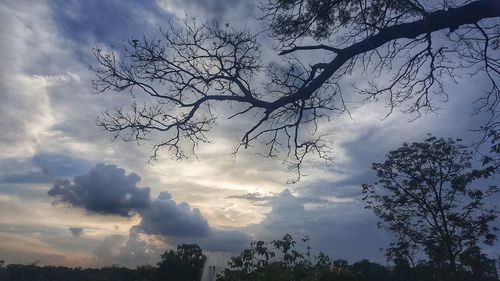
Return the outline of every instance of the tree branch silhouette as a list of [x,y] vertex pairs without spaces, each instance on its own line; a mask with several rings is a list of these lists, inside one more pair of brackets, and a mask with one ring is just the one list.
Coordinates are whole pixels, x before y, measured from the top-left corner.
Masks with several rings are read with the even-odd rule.
[[[478,97],[477,110],[490,110],[492,118],[485,127],[499,126],[498,115],[500,66],[498,62],[500,0],[483,0],[467,3],[457,7],[437,7],[423,1],[344,1],[271,0],[262,5],[263,19],[269,20],[273,38],[277,40],[283,62],[264,65],[257,33],[214,24],[199,24],[185,20],[182,28],[171,23],[156,37],[130,40],[120,55],[114,50],[94,49],[98,64],[91,69],[97,74],[93,84],[96,92],[117,92],[130,91],[134,98],[131,110],[126,111],[119,107],[105,113],[97,124],[126,141],[143,141],[156,132],[161,132],[161,141],[155,144],[153,158],[157,158],[159,150],[167,150],[177,159],[195,155],[198,143],[210,141],[206,134],[213,126],[219,116],[216,111],[221,101],[231,104],[234,111],[228,119],[245,118],[252,122],[244,132],[236,151],[242,147],[246,148],[259,141],[264,149],[261,155],[274,158],[284,153],[284,161],[300,173],[300,165],[307,155],[312,152],[327,160],[330,149],[328,138],[318,128],[322,122],[337,114],[349,113],[341,87],[341,79],[352,74],[356,65],[374,76],[366,88],[356,85],[356,90],[366,102],[386,97],[390,108],[389,114],[396,108],[409,104],[405,111],[419,115],[423,111],[433,111],[437,109],[432,97],[436,93],[444,95],[443,84],[447,77],[451,82],[457,79],[456,69],[471,69],[472,75],[485,74],[490,84],[485,96]],[[308,52],[325,61],[306,65],[294,55],[300,52]],[[320,40],[319,44],[301,45],[306,38]],[[443,39],[433,35],[448,29]],[[383,82],[380,75],[390,75],[389,82]]]

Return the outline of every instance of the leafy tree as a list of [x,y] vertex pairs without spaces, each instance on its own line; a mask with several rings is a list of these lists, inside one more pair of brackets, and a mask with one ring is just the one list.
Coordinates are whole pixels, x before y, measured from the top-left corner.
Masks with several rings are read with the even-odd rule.
[[395,281],[410,281],[411,271],[412,271],[409,263],[407,259],[400,258],[396,258],[395,260],[394,258],[394,266],[392,270],[392,273]]
[[175,251],[171,250],[167,251],[162,255],[161,260],[158,264],[158,271],[160,280],[183,281],[199,281],[201,277],[206,257],[199,246],[195,244],[182,244],[177,246],[177,250]]
[[488,166],[491,173],[496,173],[500,172],[500,132],[494,129],[492,129],[488,131],[488,135],[485,137],[489,138],[491,147],[490,146],[489,154],[483,157],[482,162],[483,160],[483,165]]
[[[117,107],[105,113],[98,123],[106,130],[127,141],[142,141],[156,138],[153,159],[160,150],[166,150],[175,158],[185,158],[196,152],[199,142],[210,142],[207,134],[221,115],[232,119],[240,118],[248,123],[237,149],[260,141],[263,156],[282,157],[293,168],[298,168],[308,153],[316,153],[327,160],[331,141],[321,128],[331,116],[349,112],[345,97],[363,102],[385,98],[391,110],[403,106],[404,111],[418,115],[422,112],[436,110],[433,94],[440,95],[445,99],[445,84],[452,81],[463,82],[459,75],[462,69],[485,78],[485,96],[478,96],[478,110],[490,111],[493,115],[484,128],[498,128],[498,106],[500,99],[498,83],[500,72],[499,57],[500,35],[499,30],[500,2],[496,0],[462,1],[408,0],[376,0],[362,1],[340,0],[268,0],[261,4],[262,19],[269,22],[271,35],[281,57],[274,62],[264,62],[258,32],[236,30],[227,25],[211,24],[198,24],[186,21],[183,27],[172,23],[155,38],[131,39],[122,52],[94,49],[98,64],[92,68],[97,76],[93,84],[96,92],[133,92],[131,109]],[[356,82],[353,90],[345,90],[354,74],[365,78]],[[227,109],[232,110],[229,115],[219,113]]]
[[460,255],[460,260],[462,265],[469,267],[474,277],[478,280],[490,278],[494,278],[498,279],[496,268],[495,261],[488,258],[482,253],[479,247],[476,246],[469,248]]
[[376,263],[371,262],[368,260],[364,259],[360,261],[353,264],[349,269],[354,272],[360,273],[364,276],[366,280],[375,281],[384,281],[391,280],[392,274],[390,270],[386,267]]
[[490,168],[480,169],[472,169],[473,153],[457,140],[430,137],[423,142],[408,144],[388,153],[384,163],[373,163],[373,169],[377,172],[379,179],[376,183],[363,185],[364,199],[368,207],[381,219],[379,226],[390,231],[398,237],[397,241],[391,244],[387,253],[392,258],[407,258],[411,251],[424,250],[436,268],[448,270],[456,278],[458,258],[473,250],[478,252],[480,241],[490,246],[496,239],[495,228],[490,224],[497,218],[497,210],[485,205],[485,199],[499,191],[496,186],[480,187],[483,183],[476,183],[478,180],[492,175]]
[[257,241],[251,242],[249,249],[243,250],[239,256],[232,257],[229,263],[229,268],[224,271],[223,275],[219,276],[218,281],[238,281],[242,280],[257,281],[286,281],[293,280],[316,281],[324,280],[343,281],[358,281],[362,280],[360,274],[355,274],[350,271],[346,260],[338,260],[331,262],[328,256],[322,253],[315,257],[311,257],[311,249],[308,244],[308,239],[303,239],[305,246],[305,254],[296,249],[296,242],[291,235],[287,234],[280,240],[274,240],[269,243],[262,241]]

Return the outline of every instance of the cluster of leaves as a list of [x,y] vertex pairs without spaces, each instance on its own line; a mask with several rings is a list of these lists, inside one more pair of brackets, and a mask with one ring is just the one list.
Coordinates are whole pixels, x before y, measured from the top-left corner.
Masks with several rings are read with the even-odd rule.
[[373,169],[377,172],[379,179],[376,183],[363,185],[364,200],[367,205],[381,220],[379,226],[392,232],[397,238],[386,251],[389,258],[403,258],[414,262],[415,254],[425,252],[436,267],[456,273],[459,263],[481,258],[478,245],[482,243],[491,246],[496,239],[497,228],[492,225],[498,214],[496,207],[486,204],[487,198],[499,192],[499,188],[494,185],[489,185],[487,179],[496,174],[498,168],[492,159],[485,159],[486,166],[478,169],[472,168],[474,152],[462,145],[460,140],[430,137],[423,142],[408,144],[388,153],[385,163],[373,163]]
[[468,267],[461,267],[457,274],[457,279],[445,279],[451,276],[442,273],[432,262],[422,261],[412,267],[408,261],[403,259],[396,259],[394,267],[384,266],[365,259],[351,264],[342,259],[332,260],[324,253],[320,253],[316,256],[311,255],[311,248],[308,244],[308,239],[303,239],[304,245],[303,252],[296,249],[296,241],[288,233],[280,240],[274,240],[269,243],[262,241],[256,241],[251,243],[249,248],[242,251],[240,255],[231,258],[228,269],[218,277],[217,281],[239,281],[243,280],[252,281],[287,281],[291,280],[304,281],[318,281],[322,280],[335,281],[439,281],[447,280],[478,281],[492,281],[497,279],[494,261],[488,259],[476,249],[473,254],[469,255],[470,260],[464,262]]
[[486,137],[489,139],[491,147],[489,153],[483,157],[482,161],[484,165],[488,167],[490,173],[492,174],[499,173],[500,171],[500,132],[496,130],[492,129],[490,129]]
[[159,280],[184,281],[200,281],[206,257],[199,246],[195,244],[183,244],[178,246],[176,251],[171,250],[166,252],[162,255],[161,260],[158,264],[159,268],[158,267]]
[[346,269],[346,262],[341,260],[332,262],[328,256],[322,253],[315,257],[311,256],[311,248],[308,243],[308,238],[303,239],[305,251],[305,254],[296,249],[296,242],[291,235],[287,234],[280,240],[274,240],[269,243],[262,241],[255,241],[250,244],[250,248],[243,250],[239,256],[232,257],[229,263],[229,268],[224,271],[223,275],[219,276],[218,281],[250,280],[254,281],[275,280],[338,280],[352,281],[361,280],[359,275],[353,274]]
[[307,37],[312,37],[318,40],[323,39],[327,39],[331,34],[338,33],[344,28],[349,27],[355,32],[370,30],[374,32],[386,26],[399,24],[413,18],[416,19],[424,13],[426,14],[424,6],[418,2],[409,0],[401,1],[394,0],[384,1],[377,0],[373,1],[360,1],[338,0],[328,1],[306,0],[269,0],[261,6],[266,15],[262,18],[269,19],[271,29],[276,37],[282,41],[294,41],[300,38]]

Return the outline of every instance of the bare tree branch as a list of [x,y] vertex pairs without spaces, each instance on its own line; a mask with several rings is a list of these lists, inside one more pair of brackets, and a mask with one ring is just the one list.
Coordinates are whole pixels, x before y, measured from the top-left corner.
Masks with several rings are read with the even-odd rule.
[[[487,125],[491,129],[499,124],[498,117],[500,64],[498,64],[500,0],[484,0],[468,2],[458,7],[437,5],[435,1],[350,1],[344,0],[314,1],[298,0],[286,1],[271,0],[263,5],[264,18],[269,20],[274,37],[282,48],[279,55],[285,55],[279,63],[262,64],[259,34],[216,24],[199,24],[185,20],[181,28],[171,22],[156,38],[132,39],[120,54],[115,50],[94,49],[98,65],[92,68],[97,77],[93,83],[96,92],[130,92],[135,100],[129,112],[120,107],[104,114],[97,124],[126,141],[141,141],[155,138],[154,132],[161,132],[163,141],[156,142],[153,158],[164,148],[176,158],[183,158],[195,153],[198,142],[210,142],[206,134],[218,120],[217,103],[226,102],[235,107],[228,119],[245,118],[247,128],[238,147],[247,147],[259,140],[266,157],[284,156],[284,161],[297,170],[307,155],[314,151],[322,158],[328,159],[329,142],[322,133],[318,137],[318,127],[336,114],[350,113],[342,91],[342,80],[361,68],[372,78],[367,87],[355,85],[366,102],[386,97],[391,112],[396,108],[407,105],[406,112],[421,114],[421,110],[437,110],[434,93],[447,98],[443,85],[448,81],[458,81],[457,69],[469,69],[472,75],[484,74],[490,85],[483,97],[479,97],[477,105],[479,111],[488,110],[493,117]],[[299,51],[315,53],[306,64],[294,55]],[[296,43],[309,36],[320,42],[316,45],[302,45]],[[184,140],[189,144],[190,153],[185,153]],[[385,83],[381,76],[390,77],[389,82]],[[322,59],[311,64],[317,58]]]

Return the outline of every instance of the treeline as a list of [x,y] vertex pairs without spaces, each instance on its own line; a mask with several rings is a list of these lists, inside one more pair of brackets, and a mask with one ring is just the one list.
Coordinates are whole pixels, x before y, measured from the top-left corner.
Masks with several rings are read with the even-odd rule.
[[156,266],[148,265],[139,266],[135,269],[117,266],[97,268],[72,268],[61,266],[39,266],[35,264],[26,265],[18,264],[9,264],[4,267],[4,261],[0,260],[0,281],[161,281],[199,281],[201,276],[206,257],[199,246],[195,244],[183,244],[177,246],[177,250],[168,250],[162,255],[160,260]]
[[[218,281],[242,280],[261,281],[287,281],[291,280],[314,281],[422,281],[437,281],[448,280],[430,263],[421,263],[412,268],[409,264],[403,261],[393,266],[386,266],[366,260],[362,260],[349,265],[345,260],[335,260],[333,261],[324,261],[313,264],[299,263],[291,267],[281,262],[270,263],[250,272],[244,270],[226,269],[225,274],[218,277]],[[193,276],[174,275],[170,276],[162,275],[159,266],[141,266],[134,269],[116,266],[99,268],[72,268],[61,266],[46,266],[10,264],[0,269],[0,281],[133,281],[197,281],[201,279],[189,279]],[[463,269],[460,273],[460,281],[498,281],[493,260],[491,263],[483,265],[490,270],[481,274],[476,274],[469,270]],[[201,275],[201,268],[194,272]]]
[[44,266],[32,265],[10,264],[0,268],[0,280],[3,281],[151,281],[158,280],[157,275],[158,268],[151,266],[142,266],[132,269],[117,266],[98,268],[72,268],[61,266]]
[[[219,281],[288,281],[292,280],[303,281],[449,281],[498,281],[494,260],[486,259],[475,265],[459,267],[457,276],[449,274],[449,270],[430,261],[422,261],[412,266],[407,260],[401,259],[395,260],[392,266],[382,265],[365,259],[351,264],[342,259],[332,260],[324,254],[313,255],[307,239],[303,239],[302,251],[297,249],[295,240],[288,234],[281,239],[269,242],[259,241],[252,242],[249,248],[242,251],[240,255],[232,257],[223,273],[215,277]],[[133,269],[115,266],[99,268],[71,268],[60,266],[47,266],[11,264],[4,266],[0,266],[0,281],[7,281],[156,281],[200,281],[206,258],[200,247],[194,244],[183,244],[178,246],[176,251],[171,250],[165,252],[157,266],[145,265]],[[216,281],[210,278],[202,281]]]
[[303,239],[304,244],[301,251],[296,249],[296,241],[288,234],[281,239],[270,242],[258,241],[252,242],[250,248],[245,250],[238,256],[232,257],[229,263],[229,268],[225,269],[224,274],[218,277],[217,281],[239,281],[243,280],[260,281],[287,281],[291,280],[312,281],[497,281],[498,277],[495,265],[495,261],[484,257],[476,263],[459,265],[456,272],[452,271],[449,264],[439,264],[431,260],[421,261],[413,265],[406,259],[395,259],[393,265],[389,266],[379,264],[365,259],[351,264],[342,259],[332,260],[322,252],[315,256],[311,255],[311,248],[308,244],[308,239]]

